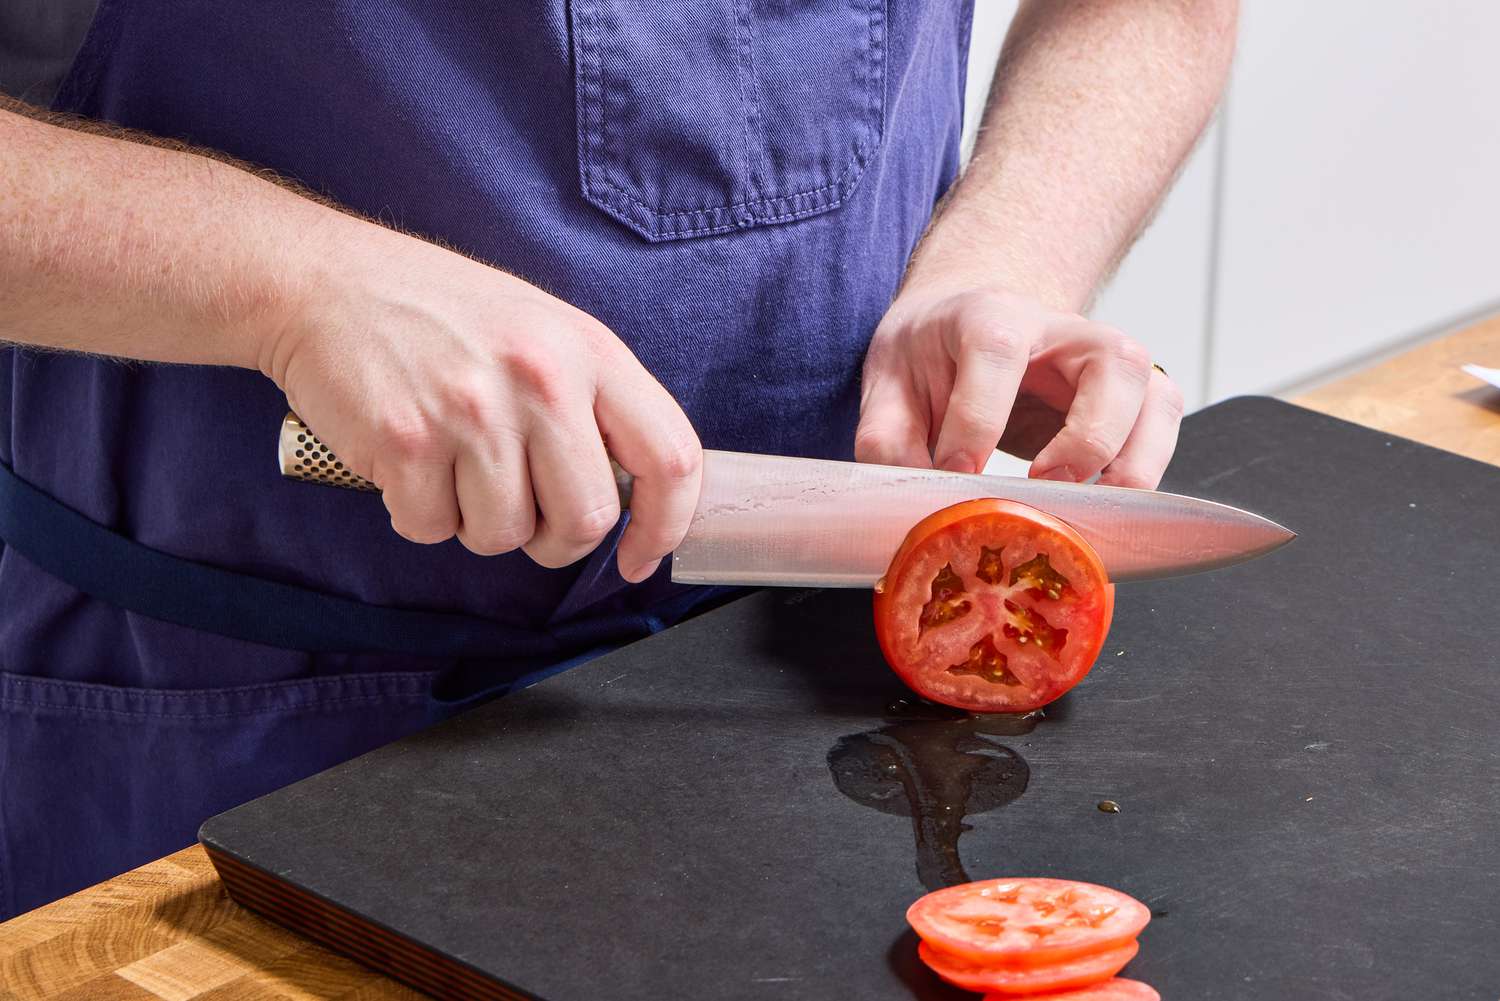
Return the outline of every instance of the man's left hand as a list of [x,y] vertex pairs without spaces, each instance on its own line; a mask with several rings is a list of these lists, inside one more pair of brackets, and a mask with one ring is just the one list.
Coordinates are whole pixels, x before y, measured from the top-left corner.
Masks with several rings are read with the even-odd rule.
[[1182,393],[1163,371],[1154,367],[1145,348],[1116,329],[1072,313],[1054,311],[1029,298],[1004,291],[928,290],[909,287],[897,298],[874,335],[865,363],[861,415],[854,448],[859,461],[970,472],[980,471],[996,447],[1032,461],[1032,477],[1083,482],[1099,474],[1102,484],[1156,488],[1174,450],[1183,409]]

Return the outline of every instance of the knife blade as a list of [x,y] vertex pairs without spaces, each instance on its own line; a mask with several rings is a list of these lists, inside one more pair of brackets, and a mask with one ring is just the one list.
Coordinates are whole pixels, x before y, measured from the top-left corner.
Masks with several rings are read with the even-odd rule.
[[702,492],[686,538],[673,555],[672,580],[687,583],[837,587],[870,587],[884,573],[906,533],[926,515],[957,502],[984,497],[1001,497],[1029,504],[1068,522],[1096,548],[1112,580],[1119,582],[1155,579],[1222,568],[1269,553],[1296,537],[1293,532],[1261,516],[1218,502],[1156,491],[834,461],[706,451]]
[[[705,450],[702,490],[685,539],[672,556],[671,578],[678,583],[766,586],[871,587],[885,571],[906,533],[922,518],[953,503],[983,497],[999,497],[1027,503],[1070,523],[1098,552],[1112,580],[1119,582],[1155,579],[1222,568],[1269,553],[1295,538],[1295,533],[1259,515],[1214,501],[1155,491],[813,459]],[[293,412],[283,420],[278,453],[283,476],[358,490],[377,489],[348,469]],[[628,506],[631,482],[628,472],[614,466],[623,506]]]

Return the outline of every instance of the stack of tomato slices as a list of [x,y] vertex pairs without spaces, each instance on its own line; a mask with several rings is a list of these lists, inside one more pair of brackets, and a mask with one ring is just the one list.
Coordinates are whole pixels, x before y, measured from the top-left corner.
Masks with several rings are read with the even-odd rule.
[[978,992],[998,1001],[1020,995],[1078,1001],[1160,1001],[1157,992],[1141,982],[1114,977],[1138,952],[1137,936],[1151,918],[1146,906],[1126,894],[1095,884],[1044,878],[1003,878],[970,883],[938,890],[921,898],[907,911],[907,920],[922,940],[918,948],[921,960],[942,979],[962,989]]

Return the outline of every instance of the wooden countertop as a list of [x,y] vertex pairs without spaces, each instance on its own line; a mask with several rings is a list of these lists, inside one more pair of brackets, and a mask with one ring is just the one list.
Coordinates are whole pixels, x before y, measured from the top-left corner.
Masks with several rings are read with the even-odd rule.
[[[0,1001],[386,1001],[419,999],[421,995],[257,917],[228,899],[201,847],[193,846],[0,925]],[[1301,396],[1294,401],[1309,408],[1500,465],[1500,392],[1462,373],[1457,366],[1468,361],[1500,368],[1500,317],[1496,317]]]
[[1351,421],[1493,464],[1500,464],[1500,391],[1459,370],[1462,364],[1471,363],[1500,369],[1500,314],[1460,331],[1428,343],[1295,398],[1292,402]]

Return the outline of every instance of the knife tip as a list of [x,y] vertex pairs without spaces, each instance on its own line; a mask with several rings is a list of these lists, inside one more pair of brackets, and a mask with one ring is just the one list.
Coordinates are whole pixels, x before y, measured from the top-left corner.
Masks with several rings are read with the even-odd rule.
[[1266,541],[1263,553],[1278,549],[1298,538],[1298,533],[1274,521],[1262,517],[1266,534]]

